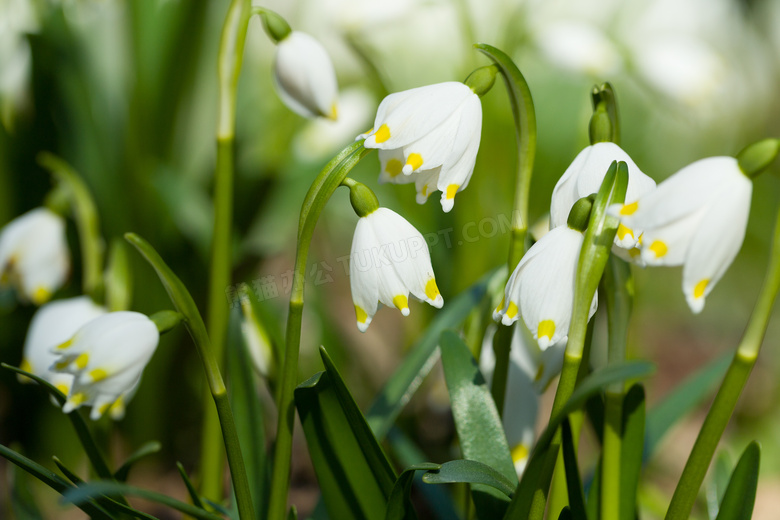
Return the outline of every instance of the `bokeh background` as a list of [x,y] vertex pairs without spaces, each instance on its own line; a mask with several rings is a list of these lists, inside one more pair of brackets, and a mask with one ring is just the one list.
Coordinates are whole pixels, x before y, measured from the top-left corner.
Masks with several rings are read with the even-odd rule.
[[[271,71],[274,49],[256,18],[250,24],[238,94],[233,282],[248,282],[283,325],[293,259],[298,211],[310,181],[333,154],[372,124],[375,108],[385,94],[431,83],[464,79],[475,68],[488,63],[470,44],[484,41],[505,50],[515,59],[530,85],[537,111],[538,147],[530,213],[535,220],[547,212],[554,183],[587,141],[591,86],[609,80],[617,92],[622,124],[622,145],[644,172],[660,181],[692,161],[710,155],[734,155],[744,146],[763,137],[780,137],[780,0],[524,0],[398,0],[390,3],[350,0],[275,0],[261,5],[278,11],[297,29],[311,33],[326,46],[335,64],[340,88],[339,122],[307,121],[289,112],[275,95]],[[205,312],[215,153],[216,53],[227,1],[195,0],[0,0],[0,225],[41,204],[52,182],[36,161],[36,153],[46,150],[62,156],[81,173],[95,196],[107,242],[131,230],[148,239],[185,282]],[[780,192],[780,163],[756,180],[749,224],[742,252],[707,301],[703,314],[691,315],[682,296],[680,269],[635,270],[638,292],[629,345],[633,356],[653,360],[660,369],[647,385],[651,405],[704,363],[737,345],[762,281]],[[515,157],[513,125],[503,84],[484,97],[482,143],[470,186],[457,197],[455,211],[443,214],[436,198],[417,206],[411,186],[377,185],[378,161],[371,155],[352,175],[375,189],[381,204],[401,213],[429,238],[434,267],[445,302],[506,259]],[[345,260],[356,220],[345,193],[336,192],[314,236],[302,343],[301,380],[320,369],[316,347],[326,345],[361,405],[367,405],[436,310],[415,304],[408,319],[391,310],[380,310],[367,334],[356,330]],[[157,438],[164,450],[135,469],[131,482],[182,497],[185,493],[175,473],[176,460],[197,474],[203,378],[194,347],[182,329],[164,336],[123,422],[96,422],[95,429],[116,460],[144,442]],[[724,449],[736,455],[754,437],[764,448],[755,518],[775,518],[780,502],[779,323],[771,323],[763,352],[725,438]],[[10,372],[0,370],[0,443],[14,446],[50,468],[52,454],[83,471],[86,466],[67,420],[34,385],[20,385]],[[435,371],[399,420],[432,461],[459,457],[439,375]],[[700,411],[675,428],[647,467],[642,497],[650,519],[664,508],[703,417]],[[0,290],[0,361],[16,365],[34,307],[18,304],[12,290]],[[149,313],[172,307],[152,270],[133,252],[134,310]],[[304,514],[317,499],[317,487],[302,437],[297,440],[292,493]],[[60,508],[53,493],[29,481],[29,487],[47,518],[80,518],[78,513]],[[55,297],[79,295],[80,271],[77,236],[72,221],[67,228],[74,262],[70,281]],[[0,459],[0,517],[9,518],[10,466]],[[267,390],[261,390],[270,429],[276,420]]]

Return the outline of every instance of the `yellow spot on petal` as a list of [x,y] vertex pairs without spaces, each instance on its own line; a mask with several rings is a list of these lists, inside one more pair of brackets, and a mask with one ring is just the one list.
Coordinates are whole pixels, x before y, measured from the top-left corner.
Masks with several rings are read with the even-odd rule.
[[554,335],[556,327],[554,321],[550,320],[544,320],[539,323],[537,333],[538,338],[546,337],[551,340]]
[[69,363],[68,361],[60,361],[55,363],[55,370],[60,371],[65,369],[68,367]]
[[84,369],[87,365],[89,360],[89,356],[88,353],[82,353],[77,357],[75,361],[75,365],[80,369]]
[[355,309],[357,321],[360,323],[366,323],[366,321],[368,317],[366,311],[364,310],[360,307],[356,305],[355,304]]
[[458,190],[458,189],[460,185],[455,184],[451,184],[447,186],[446,191],[446,198],[449,199],[453,199]]
[[411,153],[407,158],[406,164],[412,167],[413,171],[421,167],[423,163],[423,159],[421,155],[417,153]]
[[655,240],[648,248],[655,254],[656,258],[660,258],[664,256],[668,253],[668,248],[665,242],[659,240]]
[[64,383],[59,383],[54,387],[58,390],[63,394],[66,395],[68,394],[70,389],[69,385],[68,385]]
[[710,280],[708,279],[703,279],[695,285],[693,293],[694,298],[699,298],[703,297]]
[[389,174],[391,178],[395,178],[397,176],[402,172],[403,166],[400,160],[396,159],[391,159],[386,162],[385,171]]
[[540,363],[534,378],[534,382],[540,382],[544,374],[544,370],[545,368],[543,363]]
[[125,402],[123,397],[119,397],[110,407],[110,414],[112,418],[116,419],[120,419],[124,416],[125,410]]
[[398,295],[393,298],[393,303],[397,309],[401,310],[408,309],[408,300],[407,296],[403,295]]
[[390,139],[391,135],[389,127],[385,124],[382,124],[379,128],[374,135],[376,143],[381,143],[385,142]]
[[505,304],[505,296],[502,296],[502,300],[501,301],[497,307],[495,311],[496,312],[500,312],[503,308]]
[[422,195],[426,197],[428,196],[428,186],[427,184],[423,186],[422,191]]
[[617,235],[620,240],[623,240],[627,235],[631,235],[633,238],[633,231],[632,229],[627,227],[622,224],[619,224],[617,231]]
[[440,292],[437,286],[435,279],[431,278],[426,284],[425,289],[425,293],[427,297],[431,300],[436,300],[440,296]]
[[514,464],[525,460],[529,457],[529,452],[528,448],[525,444],[521,443],[512,448],[511,452],[511,456]]
[[510,302],[510,303],[507,310],[505,314],[509,319],[513,318],[517,315],[518,311],[518,307],[517,306],[514,302]]
[[637,211],[638,207],[638,201],[625,205],[620,209],[619,214],[624,216],[628,216],[633,214]]
[[24,371],[29,373],[33,373],[33,368],[31,364],[28,359],[24,358],[21,363],[19,368]]
[[51,298],[52,294],[49,290],[44,287],[40,286],[36,288],[32,295],[32,300],[35,305],[40,305],[46,302]]
[[108,374],[106,370],[99,368],[95,368],[97,369],[94,369],[89,372],[89,376],[92,378],[93,382],[97,382],[102,380],[106,378]]
[[87,400],[87,396],[86,394],[82,392],[78,392],[70,397],[67,402],[69,402],[75,406],[78,406],[82,404]]
[[104,403],[99,407],[99,411],[100,415],[102,415],[109,409],[112,404],[113,403]]
[[330,113],[328,116],[331,120],[336,121],[338,118],[338,107],[336,102],[334,102],[331,106]]
[[629,256],[633,259],[634,259],[641,256],[641,252],[637,247],[628,250],[628,252]]
[[62,350],[66,349],[72,345],[73,341],[72,337],[71,339],[68,340],[60,344],[56,347],[58,350]]

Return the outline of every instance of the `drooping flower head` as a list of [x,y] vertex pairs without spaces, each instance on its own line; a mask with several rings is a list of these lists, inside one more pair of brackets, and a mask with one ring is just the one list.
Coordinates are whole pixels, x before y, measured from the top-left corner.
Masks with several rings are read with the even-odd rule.
[[378,307],[378,303],[399,309],[405,317],[409,314],[408,298],[410,294],[421,301],[425,301],[437,308],[442,308],[443,299],[437,287],[426,242],[422,235],[404,218],[387,208],[379,208],[360,218],[355,230],[350,257],[350,285],[356,313],[358,329],[362,332],[366,331]]
[[[626,202],[633,202],[643,195],[655,189],[656,184],[654,180],[643,173],[628,155],[618,145],[611,142],[598,142],[587,147],[580,152],[557,183],[553,191],[550,214],[552,228],[566,224],[569,213],[574,204],[581,198],[597,193],[606,173],[613,161],[623,161],[628,165],[629,178],[626,196]],[[642,232],[641,228],[635,229],[622,224],[618,229],[615,239],[615,245],[625,249],[633,248]]]
[[68,394],[72,385],[73,375],[68,373],[53,372],[49,368],[59,357],[50,352],[52,348],[66,341],[75,334],[77,330],[87,323],[107,312],[103,307],[96,304],[86,295],[74,298],[54,301],[46,304],[39,308],[34,315],[30,324],[24,345],[22,362],[20,368],[44,379],[52,384],[64,394]]
[[445,82],[391,94],[382,101],[378,109],[373,128],[357,138],[365,138],[365,148],[378,148],[381,166],[380,181],[403,184],[414,182],[416,186],[418,203],[424,203],[434,191],[441,191],[441,206],[446,213],[453,208],[455,194],[466,188],[473,172],[481,136],[482,111],[479,97],[465,84],[458,82]]
[[741,170],[736,158],[728,157],[712,157],[697,161],[685,167],[658,185],[657,189],[648,193],[631,203],[610,207],[609,212],[621,219],[622,226],[644,230],[640,244],[642,260],[648,265],[683,265],[682,288],[689,306],[695,314],[702,310],[707,296],[734,259],[742,244],[748,219],[753,183]]
[[338,89],[334,67],[326,50],[315,38],[303,32],[292,31],[277,43],[274,71],[274,78],[278,93],[283,102],[294,112],[304,117],[325,117],[335,120],[338,115]]
[[50,350],[58,357],[50,369],[56,372],[73,374],[74,381],[63,410],[66,414],[84,405],[92,405],[91,419],[97,419],[110,409],[115,417],[113,406],[117,406],[117,413],[122,412],[125,404],[137,386],[144,368],[156,349],[159,339],[159,333],[156,324],[143,314],[129,311],[120,311],[106,314],[91,321],[82,327],[69,339]]
[[46,208],[37,208],[22,215],[12,221],[0,231],[0,286],[10,284],[14,286],[22,297],[38,305],[47,302],[53,293],[62,286],[68,274],[70,266],[69,255],[65,235],[65,223],[64,219]]

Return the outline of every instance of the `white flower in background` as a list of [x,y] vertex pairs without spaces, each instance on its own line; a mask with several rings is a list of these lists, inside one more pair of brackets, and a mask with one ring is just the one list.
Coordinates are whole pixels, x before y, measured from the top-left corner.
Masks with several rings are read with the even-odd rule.
[[29,43],[27,39],[27,34],[36,32],[38,28],[34,3],[27,0],[3,0],[0,4],[0,120],[9,130],[12,126],[14,111],[25,104],[26,100],[32,62],[32,55]]
[[[559,342],[542,351],[530,337],[530,332],[519,322],[514,328],[511,343],[510,362],[507,380],[506,395],[511,398],[505,399],[502,421],[517,474],[520,476],[524,470],[535,440],[535,430],[539,407],[540,396],[552,379],[560,373],[562,367],[566,341]],[[493,338],[497,327],[491,324],[488,328],[483,342],[479,365],[489,387],[491,383],[495,367],[495,355],[493,349]]]
[[703,308],[706,297],[725,272],[737,254],[743,241],[749,213],[752,191],[752,182],[741,170],[736,159],[731,157],[712,157],[697,161],[685,167],[658,185],[657,189],[629,204],[612,206],[608,211],[620,219],[623,225],[644,230],[640,244],[642,260],[649,265],[683,265],[683,292],[692,311],[698,314]]
[[144,314],[128,311],[120,311],[106,314],[91,321],[82,327],[69,339],[50,350],[58,357],[50,369],[57,372],[73,374],[74,380],[67,401],[63,407],[63,412],[67,413],[84,405],[92,405],[90,417],[95,421],[116,404],[121,410],[139,382],[143,370],[156,349],[159,339],[159,333],[156,324]]
[[[494,319],[510,326],[521,316],[542,350],[567,338],[572,315],[575,283],[578,260],[583,241],[583,233],[564,225],[553,229],[532,246],[521,260],[507,282],[504,298],[493,314]],[[597,295],[594,296],[589,314],[590,319],[597,307]]]
[[[556,184],[552,195],[550,215],[550,224],[552,228],[566,224],[571,209],[578,200],[598,191],[606,173],[613,161],[623,161],[628,165],[629,180],[625,200],[632,203],[643,195],[655,189],[655,181],[643,173],[628,155],[616,144],[609,142],[600,142],[589,146],[580,152]],[[622,248],[629,249],[633,248],[642,232],[641,228],[635,229],[620,224],[615,239],[615,244]]]
[[613,74],[622,68],[622,59],[616,46],[599,27],[584,20],[562,20],[553,22],[539,30],[535,36],[536,43],[546,58],[563,68],[573,71],[601,77]]
[[275,82],[280,99],[294,112],[305,117],[314,117],[321,116],[336,120],[338,115],[338,88],[334,68],[326,50],[315,38],[303,32],[294,31],[277,43],[275,66]]
[[263,377],[267,378],[274,369],[274,362],[272,348],[272,342],[268,333],[256,317],[252,308],[252,304],[249,298],[242,298],[241,305],[243,317],[241,324],[242,333],[255,370]]
[[14,285],[20,295],[38,305],[47,302],[53,293],[62,286],[68,274],[70,265],[69,256],[65,235],[65,222],[63,218],[45,208],[37,208],[22,215],[13,220],[0,231],[0,287],[9,284]]
[[392,94],[386,97],[379,106],[373,128],[357,138],[365,138],[365,148],[378,148],[381,165],[380,182],[407,183],[416,182],[418,204],[425,202],[433,191],[442,191],[441,204],[444,211],[448,212],[453,208],[455,194],[466,188],[473,172],[481,136],[482,109],[479,97],[465,84],[458,82],[447,82],[417,88]]
[[[58,357],[50,352],[52,348],[64,342],[74,335],[82,326],[107,312],[102,306],[97,305],[87,296],[78,297],[50,302],[39,308],[33,316],[25,339],[21,369],[45,379],[64,394],[68,396],[73,380],[73,374],[53,372],[49,369]],[[20,377],[20,380],[29,381],[28,378]]]
[[386,208],[379,208],[358,221],[354,234],[350,258],[350,285],[356,313],[358,329],[363,332],[367,329],[380,303],[399,309],[404,316],[409,315],[408,294],[437,308],[442,308],[443,300],[437,287],[426,242],[420,233],[400,215]]

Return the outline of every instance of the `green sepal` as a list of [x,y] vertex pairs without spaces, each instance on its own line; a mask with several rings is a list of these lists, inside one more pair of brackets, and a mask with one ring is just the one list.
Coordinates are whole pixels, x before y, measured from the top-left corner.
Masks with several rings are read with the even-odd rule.
[[497,65],[487,65],[479,68],[475,70],[468,76],[464,82],[474,93],[480,97],[484,96],[487,92],[491,90],[495,82],[495,80],[499,70]]
[[780,152],[780,139],[768,138],[749,145],[737,154],[736,158],[740,168],[743,173],[750,178],[754,178],[767,169],[776,158]]
[[581,198],[574,203],[567,219],[567,224],[569,228],[582,232],[584,232],[587,228],[595,196],[590,194],[590,196]]
[[348,178],[345,178],[342,184],[349,187],[350,193],[350,202],[356,214],[360,217],[365,217],[371,214],[379,208],[379,202],[374,192],[365,185]]
[[292,30],[288,22],[279,14],[266,8],[254,7],[252,12],[259,15],[263,22],[263,27],[270,38],[277,44],[288,36],[292,31]]
[[593,144],[600,142],[611,142],[619,144],[620,138],[620,131],[617,104],[614,90],[610,83],[604,83],[600,86],[594,86],[591,93],[591,97],[594,111],[589,124],[589,131],[590,143]]
[[150,316],[149,319],[154,322],[158,330],[162,334],[168,332],[177,326],[184,318],[182,314],[178,312],[170,310],[162,310]]

